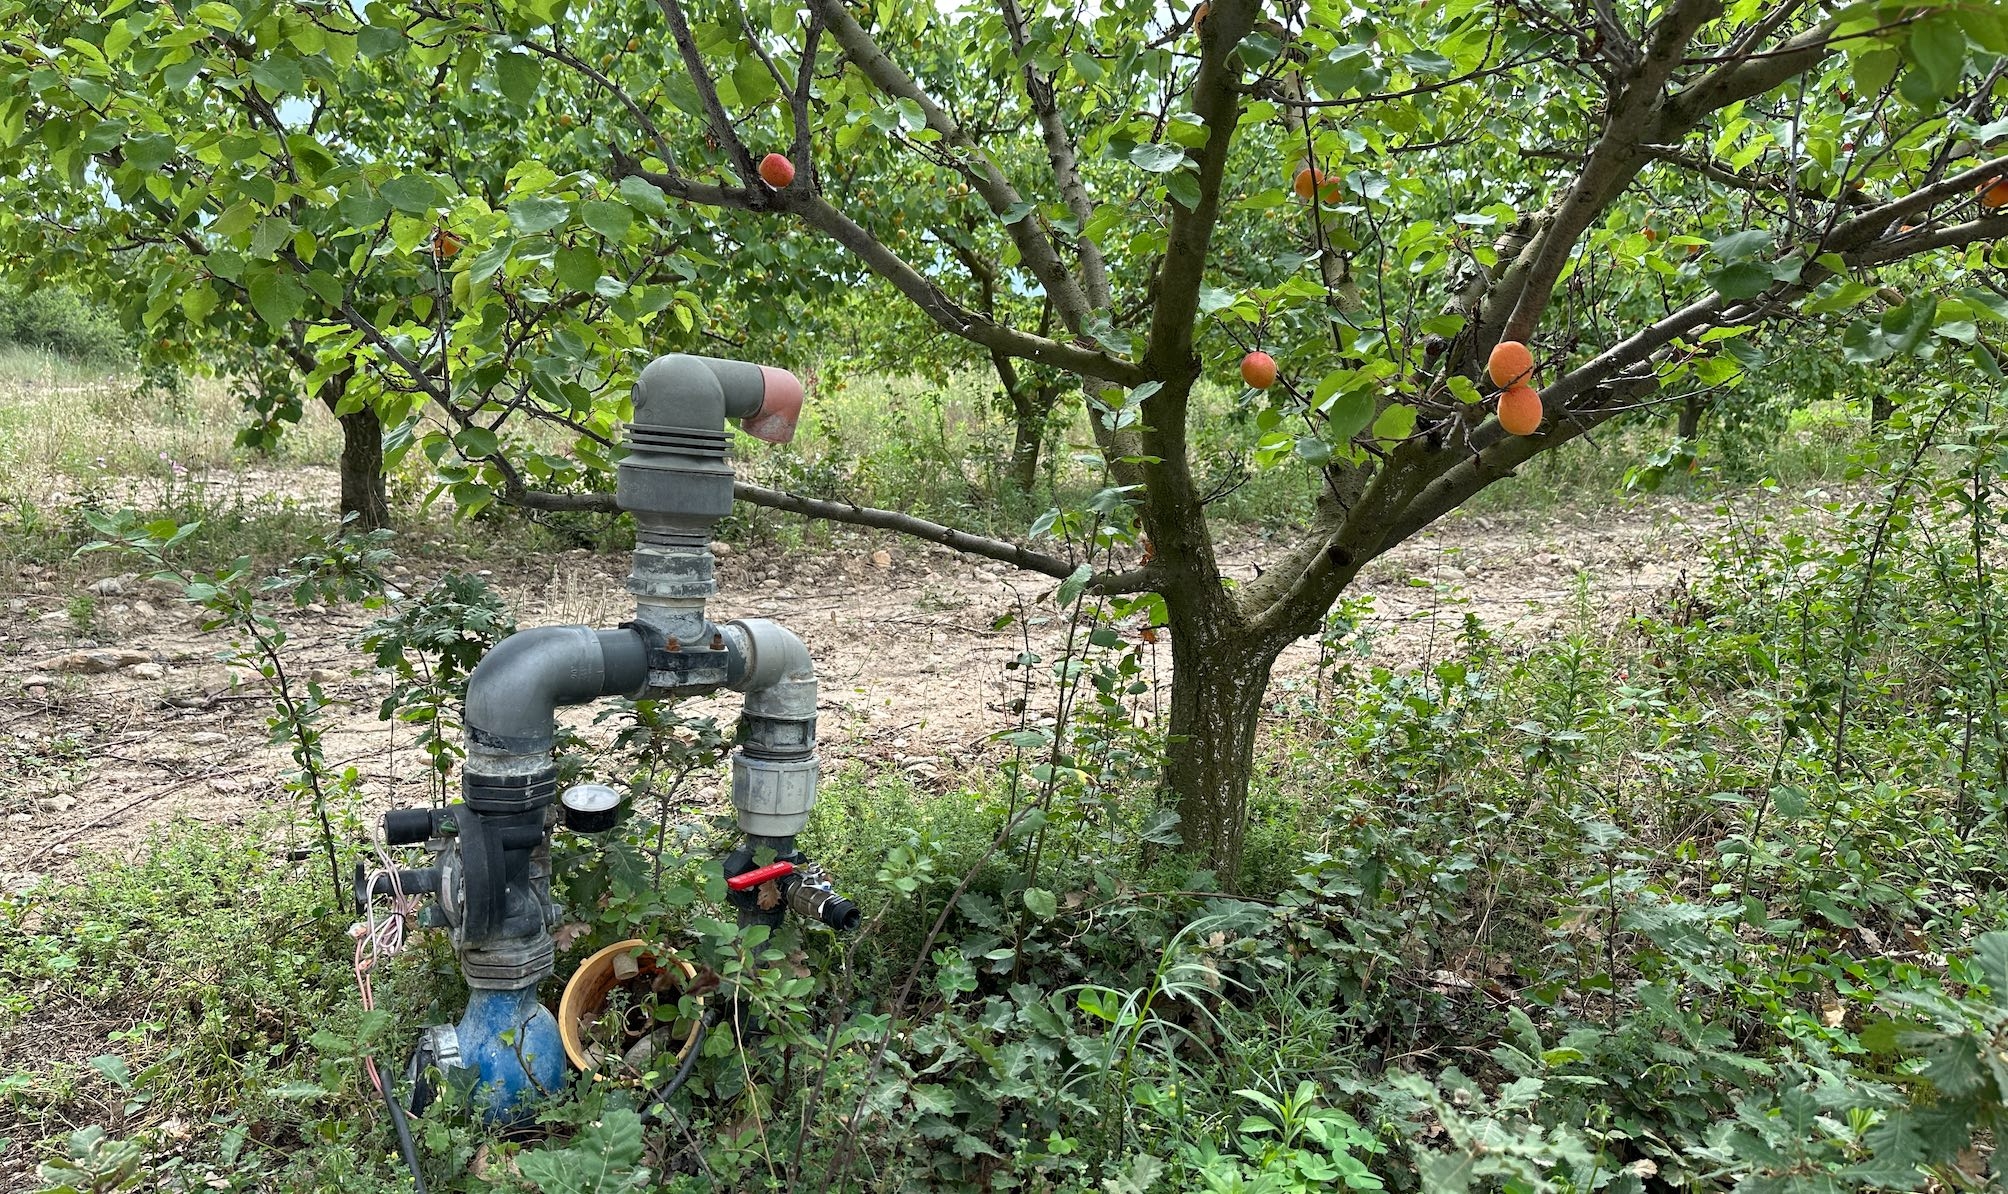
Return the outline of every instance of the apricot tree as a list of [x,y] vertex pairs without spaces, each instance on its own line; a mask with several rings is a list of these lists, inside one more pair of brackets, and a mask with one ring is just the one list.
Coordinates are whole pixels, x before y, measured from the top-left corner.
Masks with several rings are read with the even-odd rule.
[[[1801,314],[1847,314],[1850,359],[1983,349],[1979,328],[2008,316],[1992,284],[2008,219],[1983,202],[2008,162],[1998,151],[2008,13],[1982,0],[1831,5],[1755,0],[1443,0],[1400,7],[1209,0],[1203,21],[1153,3],[930,5],[629,0],[587,8],[558,0],[378,0],[365,10],[254,0],[73,13],[67,5],[0,0],[11,36],[0,69],[0,140],[68,188],[110,188],[119,214],[163,204],[175,237],[207,245],[204,261],[150,266],[151,308],[230,283],[272,322],[304,317],[321,366],[376,380],[390,426],[446,411],[425,442],[460,499],[605,505],[576,484],[606,459],[634,363],[694,328],[710,291],[785,300],[870,279],[980,354],[1078,379],[1110,485],[1092,559],[989,539],[899,515],[742,486],[741,498],[928,537],[1105,592],[1157,594],[1175,662],[1162,782],[1191,849],[1231,874],[1240,852],[1260,706],[1278,653],[1311,633],[1366,564],[1534,458],[1628,414],[1738,382],[1768,328],[1785,337]],[[1247,583],[1223,574],[1189,426],[1199,379],[1229,380],[1252,349],[1275,359],[1278,381],[1258,394],[1261,467],[1308,469],[1319,495],[1297,534]],[[1483,365],[1501,340],[1530,345],[1540,397],[1530,435],[1506,433]],[[445,226],[464,242],[437,292],[423,270],[392,264]],[[1879,270],[1929,257],[1934,284],[1876,308]],[[576,433],[568,453],[509,438],[515,414],[560,420]],[[792,176],[760,175],[767,154],[786,157]]]

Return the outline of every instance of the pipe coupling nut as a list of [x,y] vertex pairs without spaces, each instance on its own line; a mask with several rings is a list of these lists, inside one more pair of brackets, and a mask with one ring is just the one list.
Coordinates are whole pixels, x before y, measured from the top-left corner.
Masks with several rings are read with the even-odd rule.
[[814,757],[786,760],[754,758],[741,751],[732,756],[732,799],[740,827],[746,834],[771,837],[791,837],[802,831],[815,802],[820,767]]

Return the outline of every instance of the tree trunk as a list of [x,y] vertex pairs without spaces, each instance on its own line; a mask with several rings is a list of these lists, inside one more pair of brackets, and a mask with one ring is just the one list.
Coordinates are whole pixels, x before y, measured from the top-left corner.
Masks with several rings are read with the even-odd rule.
[[1677,434],[1682,439],[1691,442],[1697,438],[1700,424],[1706,405],[1700,394],[1689,394],[1684,399],[1679,415]]
[[[344,435],[339,463],[341,513],[349,530],[365,532],[386,528],[391,522],[384,475],[383,427],[375,407],[366,403],[355,411],[337,416]],[[331,412],[338,409],[351,374],[345,371],[326,379],[318,396]]]
[[1173,677],[1161,787],[1180,815],[1184,848],[1209,864],[1230,891],[1237,882],[1253,763],[1253,747],[1272,667],[1280,649],[1232,627],[1232,619],[1182,616],[1174,607],[1187,605],[1167,595],[1172,634]]
[[1046,411],[1029,397],[1013,391],[1009,396],[1013,408],[1014,440],[1011,461],[1012,482],[1020,493],[1030,494],[1035,486],[1046,418]]

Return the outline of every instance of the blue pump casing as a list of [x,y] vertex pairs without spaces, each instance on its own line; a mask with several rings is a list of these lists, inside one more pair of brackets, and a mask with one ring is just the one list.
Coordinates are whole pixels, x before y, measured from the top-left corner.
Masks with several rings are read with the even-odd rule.
[[539,1002],[534,985],[511,990],[471,989],[466,1013],[456,1026],[462,1071],[472,1071],[474,1104],[490,1122],[506,1122],[523,1117],[537,1100],[560,1091],[567,1079],[567,1060],[554,1015]]

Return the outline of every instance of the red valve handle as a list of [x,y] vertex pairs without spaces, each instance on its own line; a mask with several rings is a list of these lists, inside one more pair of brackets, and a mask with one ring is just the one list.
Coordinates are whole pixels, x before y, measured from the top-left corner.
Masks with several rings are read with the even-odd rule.
[[743,892],[759,886],[766,882],[784,877],[793,873],[795,869],[794,863],[787,861],[779,861],[727,878],[726,882],[729,889],[735,892]]

